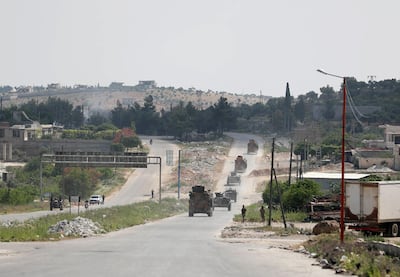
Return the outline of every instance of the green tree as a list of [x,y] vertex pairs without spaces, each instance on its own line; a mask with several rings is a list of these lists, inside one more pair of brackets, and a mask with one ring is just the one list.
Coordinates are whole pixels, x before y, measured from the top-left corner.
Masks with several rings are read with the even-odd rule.
[[304,97],[299,97],[299,101],[295,104],[294,109],[294,113],[297,120],[301,122],[304,122],[305,118],[306,111],[305,106]]
[[76,127],[77,128],[81,127],[84,123],[83,106],[78,106],[74,108],[71,114],[71,118],[72,126]]
[[194,123],[195,111],[193,106],[190,102],[185,108],[183,101],[180,101],[178,106],[172,108],[168,115],[168,119],[167,123],[168,129],[170,134],[177,138],[184,139],[186,135],[194,130]]
[[313,197],[319,196],[321,195],[320,186],[319,184],[313,181],[305,179],[297,182],[291,185],[287,190],[283,192],[283,203],[286,210],[296,211],[300,211],[305,209],[306,204],[311,201]]
[[71,195],[80,196],[86,199],[94,191],[96,187],[96,183],[94,183],[89,174],[87,170],[80,168],[70,168],[65,171],[60,183],[61,190],[63,191],[65,195]]
[[107,117],[103,115],[98,112],[97,112],[93,114],[88,118],[88,124],[89,124],[93,125],[98,126],[107,122],[108,121]]
[[216,129],[218,136],[222,136],[224,131],[230,127],[234,126],[234,125],[236,121],[236,117],[234,116],[233,109],[232,109],[230,104],[227,102],[227,98],[221,96],[216,104],[214,104],[213,109],[213,118],[216,124]]
[[284,114],[284,124],[283,129],[286,131],[290,132],[292,128],[292,113],[291,98],[290,94],[289,83],[287,83],[286,86],[286,91],[284,103],[284,110],[283,108]]
[[137,147],[141,145],[141,141],[139,137],[135,136],[133,137],[122,137],[121,142],[124,146],[125,147],[130,148]]

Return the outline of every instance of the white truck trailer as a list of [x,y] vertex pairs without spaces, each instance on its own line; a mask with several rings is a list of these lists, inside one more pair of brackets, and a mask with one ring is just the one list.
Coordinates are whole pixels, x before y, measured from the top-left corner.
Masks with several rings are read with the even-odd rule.
[[374,181],[372,182],[346,182],[345,191],[345,223],[347,223],[349,228],[369,234],[378,234],[382,233],[394,237],[399,236],[400,220],[400,181]]

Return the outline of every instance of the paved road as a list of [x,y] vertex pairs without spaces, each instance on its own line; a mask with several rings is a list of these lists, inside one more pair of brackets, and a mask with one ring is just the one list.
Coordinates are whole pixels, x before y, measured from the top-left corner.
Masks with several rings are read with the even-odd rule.
[[[159,175],[160,169],[159,165],[150,165],[146,168],[138,168],[131,174],[123,188],[106,199],[104,207],[109,207],[115,205],[122,205],[151,199],[151,190],[154,190],[154,196],[158,201],[159,197]],[[153,142],[150,148],[149,156],[161,157],[162,161],[162,165],[161,172],[164,177],[168,175],[172,167],[166,165],[166,150],[174,150],[174,160],[177,160],[178,148],[172,140],[165,140],[152,137]],[[0,215],[0,222],[13,221],[23,221],[32,218],[42,217],[48,214],[65,213],[69,213],[70,209],[66,207],[63,212],[56,209],[52,211],[47,210],[27,213],[9,214]],[[148,144],[151,137],[141,137],[142,141]],[[100,208],[104,205],[91,205],[90,208]],[[78,208],[74,206],[71,210],[76,213],[78,212]],[[164,178],[160,178],[163,184]],[[81,205],[80,210],[85,209]]]
[[[1,276],[41,276],[45,277],[56,276],[205,276],[209,277],[236,276],[334,276],[333,272],[324,270],[318,267],[312,266],[313,260],[302,255],[285,250],[270,248],[260,242],[246,243],[225,241],[219,237],[221,230],[230,223],[234,214],[239,212],[241,202],[249,197],[246,182],[240,186],[239,203],[234,204],[231,212],[223,208],[216,208],[212,217],[197,214],[193,217],[184,214],[155,222],[96,237],[57,242],[9,243],[0,243],[0,270]],[[238,136],[224,168],[228,173],[231,169],[232,163],[237,153],[244,153],[245,149],[243,142],[247,142],[246,138],[240,143],[242,137]],[[249,165],[257,160],[256,156],[248,157]]]
[[[107,199],[106,206],[127,204],[140,201],[149,200],[151,197],[151,190],[154,190],[154,198],[158,200],[160,191],[159,186],[160,169],[159,165],[148,165],[148,167],[135,169],[135,171],[128,179],[126,183],[120,191]],[[175,141],[158,139],[154,137],[141,137],[142,141],[150,146],[150,152],[148,156],[161,157],[162,164],[161,173],[162,177],[161,182],[163,186],[165,177],[169,175],[172,168],[171,166],[167,166],[166,161],[166,150],[172,150],[174,154],[173,160],[176,162],[179,148],[173,143]],[[153,143],[149,145],[150,138],[152,139]]]

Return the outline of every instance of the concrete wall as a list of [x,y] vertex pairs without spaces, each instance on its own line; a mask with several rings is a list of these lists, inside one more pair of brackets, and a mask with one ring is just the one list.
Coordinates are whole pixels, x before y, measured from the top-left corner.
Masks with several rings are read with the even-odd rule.
[[363,158],[365,157],[359,157],[358,160],[360,169],[365,169],[369,168],[374,165],[378,165],[376,166],[382,165],[382,163],[385,163],[387,167],[392,168],[394,168],[394,159],[392,158],[382,158],[376,157],[378,158],[372,157]]
[[0,156],[2,160],[9,161],[14,161],[17,157],[11,155],[12,150],[18,150],[26,154],[26,157],[37,156],[44,152],[51,153],[55,151],[82,152],[110,152],[111,141],[101,140],[40,140],[36,141],[17,142],[9,143],[0,143]]

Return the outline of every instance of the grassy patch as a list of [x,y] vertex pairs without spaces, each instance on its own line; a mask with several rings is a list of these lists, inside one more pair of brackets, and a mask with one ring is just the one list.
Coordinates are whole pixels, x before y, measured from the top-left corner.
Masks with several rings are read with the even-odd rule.
[[[245,220],[249,222],[260,222],[261,218],[259,210],[261,206],[260,204],[250,204],[252,205],[246,206],[246,210],[247,208]],[[285,212],[285,217],[286,221],[302,221],[307,217],[306,213],[298,212]],[[280,209],[276,210],[272,210],[271,213],[271,220],[274,221],[283,221],[282,214]],[[239,223],[242,219],[241,214],[236,214],[238,215],[235,215],[233,220]],[[268,208],[265,208],[265,218],[267,222],[269,218],[269,212]]]
[[0,204],[0,208],[1,214],[14,213],[34,212],[35,211],[45,210],[49,209],[49,203],[47,202],[32,202],[32,203],[21,205],[14,205]]
[[362,240],[358,236],[350,234],[345,234],[345,239],[343,245],[339,242],[337,234],[322,234],[304,244],[305,248],[312,253],[316,253],[319,258],[328,260],[326,261],[338,268],[344,268],[349,273],[359,276],[400,276],[400,265],[397,258],[394,258],[383,254],[379,251],[368,241]]
[[[80,213],[80,217],[88,218],[95,222],[98,222],[106,232],[114,231],[151,221],[172,216],[187,211],[187,200],[163,199],[160,205],[152,200],[129,205],[106,208],[95,209]],[[50,215],[36,219],[29,220],[22,223],[16,223],[9,227],[0,226],[0,241],[6,242],[13,241],[37,241],[56,240],[61,239],[60,234],[48,234],[49,227],[64,219],[71,220],[77,216],[76,214],[66,214]]]

